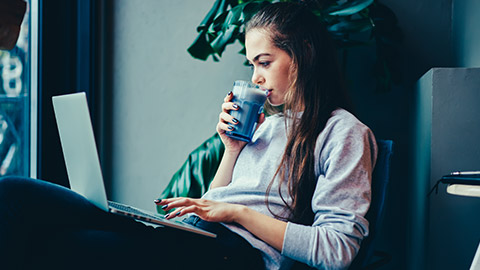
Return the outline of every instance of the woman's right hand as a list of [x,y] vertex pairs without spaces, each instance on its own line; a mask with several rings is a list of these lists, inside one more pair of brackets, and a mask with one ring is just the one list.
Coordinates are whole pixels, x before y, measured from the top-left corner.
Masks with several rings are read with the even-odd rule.
[[229,123],[235,126],[238,122],[238,120],[231,116],[229,113],[231,110],[238,110],[238,105],[232,102],[233,97],[233,93],[230,91],[224,99],[224,103],[222,105],[222,111],[219,116],[219,121],[217,125],[217,133],[219,134],[222,141],[225,146],[225,150],[233,153],[237,153],[241,151],[246,144],[247,143],[242,141],[233,139],[226,135],[226,131],[231,131],[235,128],[231,126],[230,127]]
[[[247,143],[243,141],[233,139],[225,134],[227,133],[225,132],[234,130],[234,127],[230,126],[229,123],[234,125],[238,124],[238,120],[231,116],[229,113],[232,110],[237,110],[239,109],[238,105],[232,102],[233,97],[233,93],[230,91],[224,99],[224,103],[222,105],[222,111],[219,116],[219,121],[217,125],[217,131],[220,136],[223,143],[224,143],[226,152],[235,153],[239,153]],[[265,118],[265,114],[261,113],[257,122],[256,130],[264,122]]]
[[[210,189],[211,189],[228,185],[232,179],[232,175],[236,160],[240,152],[245,146],[247,143],[243,141],[233,139],[226,135],[226,131],[231,131],[235,128],[229,125],[235,126],[238,124],[238,120],[234,119],[229,113],[230,111],[239,109],[238,105],[234,104],[232,101],[233,97],[233,93],[229,92],[225,98],[222,107],[222,111],[219,116],[219,121],[216,129],[225,147],[225,151],[213,180],[210,185]],[[263,113],[259,117],[257,127],[264,121],[265,117]]]

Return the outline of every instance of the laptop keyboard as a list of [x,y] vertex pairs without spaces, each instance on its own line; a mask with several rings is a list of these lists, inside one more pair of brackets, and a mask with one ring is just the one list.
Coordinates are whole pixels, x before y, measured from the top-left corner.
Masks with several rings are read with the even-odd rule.
[[119,203],[111,201],[108,201],[108,203],[110,207],[118,209],[135,215],[147,217],[151,219],[155,219],[159,220],[164,218],[159,215],[153,215],[145,212],[133,207]]
[[[188,223],[178,220],[169,220],[158,214],[153,213],[149,214],[148,212],[138,209],[134,207],[115,202],[108,201],[109,207],[113,209],[116,209],[121,212],[122,215],[130,216],[142,221],[150,222],[159,226],[167,226],[184,230],[201,234],[210,237],[215,238],[216,234],[204,230],[196,227]],[[111,211],[115,214],[115,210]],[[157,220],[156,222],[152,222],[153,220]]]

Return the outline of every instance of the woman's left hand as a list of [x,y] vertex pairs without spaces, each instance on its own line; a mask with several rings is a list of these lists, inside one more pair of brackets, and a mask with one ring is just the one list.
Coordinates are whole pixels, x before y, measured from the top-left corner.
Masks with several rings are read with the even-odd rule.
[[175,198],[163,199],[158,202],[154,202],[158,205],[163,205],[162,209],[166,211],[173,209],[176,209],[165,216],[167,219],[182,216],[188,213],[194,213],[202,219],[211,222],[220,222],[231,223],[235,221],[235,216],[241,209],[241,205],[225,203],[202,199],[196,199],[181,197]]

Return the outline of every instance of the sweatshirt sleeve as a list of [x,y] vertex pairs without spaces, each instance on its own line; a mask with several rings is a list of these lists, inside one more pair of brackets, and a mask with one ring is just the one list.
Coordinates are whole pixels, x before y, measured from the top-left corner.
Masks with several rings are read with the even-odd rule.
[[376,158],[377,150],[374,136],[367,126],[360,123],[345,125],[339,123],[327,124],[323,137],[319,137],[316,148],[318,148],[317,163],[318,176],[316,188],[312,200],[312,209],[315,215],[313,226],[307,226],[289,222],[285,232],[282,253],[281,254],[319,269],[346,269],[351,263],[359,249],[362,239],[368,235],[368,222],[364,217],[369,207],[371,199],[371,177]]

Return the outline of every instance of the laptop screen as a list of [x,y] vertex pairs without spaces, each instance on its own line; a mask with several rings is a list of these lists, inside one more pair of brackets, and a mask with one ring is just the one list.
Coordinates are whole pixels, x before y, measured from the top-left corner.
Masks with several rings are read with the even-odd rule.
[[101,209],[108,211],[108,204],[99,160],[87,102],[86,93],[79,93],[52,97],[57,124],[61,142],[70,185],[72,190],[84,196]]

